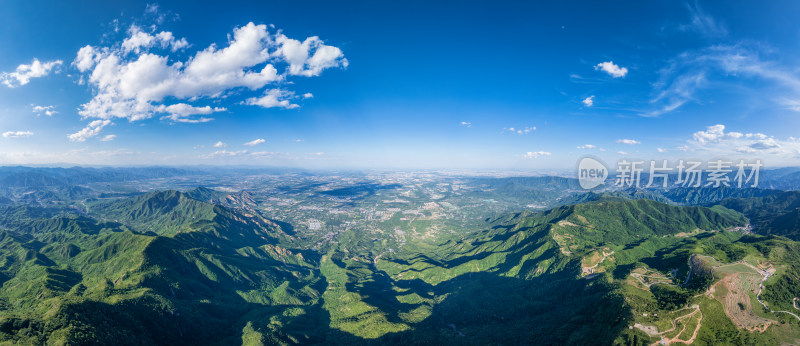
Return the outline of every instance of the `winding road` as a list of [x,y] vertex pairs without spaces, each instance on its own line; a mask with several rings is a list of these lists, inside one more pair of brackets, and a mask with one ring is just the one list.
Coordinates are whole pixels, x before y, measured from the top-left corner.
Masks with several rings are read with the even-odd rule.
[[[636,273],[631,273],[631,276],[635,278],[645,286],[649,288],[650,287],[654,284],[663,284],[675,286],[675,285],[670,282],[668,282],[669,280],[670,279],[662,275],[648,275]],[[653,278],[667,281],[665,282],[658,282],[654,281],[653,283],[646,283],[641,279],[643,278]]]
[[[659,332],[653,327],[648,327],[637,323],[637,324],[633,326],[639,329],[651,336],[660,337],[660,341],[653,343],[652,346],[659,345],[667,345],[671,343],[676,342],[687,344],[690,344],[694,342],[700,329],[701,329],[703,316],[699,306],[695,304],[690,307],[694,310],[686,314],[675,318],[672,322],[672,328]],[[665,338],[665,335],[674,331],[678,328],[678,322],[682,320],[688,320],[699,313],[698,322],[694,329],[691,337],[687,340],[680,339],[680,336],[684,333],[689,323],[682,323],[682,327],[681,331],[671,338]]]
[[[790,315],[800,320],[800,316],[792,312],[786,311],[773,311],[759,298],[764,286],[764,282],[773,274],[766,271],[762,271],[766,274],[762,280],[759,287],[759,291],[756,297],[759,303],[768,311],[776,313],[785,313]],[[757,270],[759,270],[748,263],[746,264]],[[794,298],[793,305],[795,305],[797,298]]]
[[[653,330],[651,326],[645,326],[637,323],[633,326],[652,336],[660,336],[661,340],[652,345],[665,344],[669,344],[673,342],[679,342],[687,344],[691,344],[695,340],[702,323],[702,313],[698,305],[693,305],[694,311],[676,318],[672,321],[673,327],[666,331],[660,332],[656,329]],[[764,287],[764,282],[775,272],[763,269],[760,269],[743,260],[737,262],[719,265],[711,268],[713,277],[715,269],[726,266],[738,264],[744,264],[763,276],[759,286],[759,290],[756,297],[758,302],[769,312],[778,313],[786,313],[800,320],[800,316],[792,312],[786,311],[773,311],[759,298]],[[700,314],[697,325],[692,336],[689,340],[682,340],[678,338],[682,335],[688,325],[683,324],[683,330],[674,337],[665,339],[664,335],[676,329],[678,321],[694,316],[696,313]],[[689,264],[690,268],[685,285],[691,276],[693,269],[692,261],[690,256]],[[799,310],[798,304],[800,298],[795,297],[793,300],[793,307]],[[720,263],[722,262],[712,256],[706,256],[715,260]],[[639,281],[646,285],[641,278],[634,275]]]

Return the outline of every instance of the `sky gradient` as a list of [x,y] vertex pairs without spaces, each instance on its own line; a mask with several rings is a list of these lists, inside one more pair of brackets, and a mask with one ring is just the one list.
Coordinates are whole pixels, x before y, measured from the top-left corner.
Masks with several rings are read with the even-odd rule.
[[615,2],[575,1],[529,4],[516,1],[290,2],[286,1],[244,2],[165,1],[151,4],[137,3],[13,1],[1,4],[0,23],[0,164],[215,165],[240,164],[313,168],[361,168],[422,169],[457,168],[533,170],[571,168],[582,155],[593,155],[612,163],[620,158],[662,159],[695,158],[762,159],[768,167],[800,165],[800,22],[796,20],[800,4],[792,1],[748,2]]

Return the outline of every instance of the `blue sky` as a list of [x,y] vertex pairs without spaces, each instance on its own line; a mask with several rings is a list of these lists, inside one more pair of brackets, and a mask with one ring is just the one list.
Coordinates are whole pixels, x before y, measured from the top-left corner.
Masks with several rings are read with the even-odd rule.
[[46,164],[59,163],[129,165],[239,164],[329,168],[429,168],[534,169],[571,168],[581,156],[590,154],[611,162],[623,157],[649,159],[704,158],[760,158],[770,166],[800,165],[800,23],[796,19],[800,4],[792,1],[748,2],[613,2],[579,1],[527,4],[518,1],[290,2],[286,1],[242,2],[83,2],[5,1],[0,22],[0,164]]

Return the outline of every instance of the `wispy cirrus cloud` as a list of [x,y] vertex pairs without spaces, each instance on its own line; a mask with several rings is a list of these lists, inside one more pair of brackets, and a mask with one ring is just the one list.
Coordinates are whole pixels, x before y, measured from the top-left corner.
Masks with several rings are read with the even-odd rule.
[[504,128],[503,131],[521,135],[528,134],[532,132],[537,130],[537,126],[530,126],[521,128],[512,127]]
[[[702,92],[721,85],[726,81],[734,80],[763,83],[756,87],[750,87],[753,83],[736,83],[742,88],[750,88],[750,95],[762,94],[763,90],[770,89],[770,93],[762,98],[773,101],[775,105],[785,109],[800,111],[800,74],[794,66],[788,66],[775,57],[775,50],[764,43],[740,40],[721,44],[713,44],[703,48],[684,51],[667,60],[665,64],[657,71],[658,78],[652,85],[652,92],[648,107],[638,114],[647,117],[654,117],[673,112],[690,103],[703,104]],[[726,25],[705,12],[696,1],[686,5],[689,15],[688,22],[677,26],[678,30],[701,35],[706,38],[718,40],[729,35]],[[772,84],[776,89],[763,88]]]
[[219,150],[208,154],[200,155],[200,158],[205,159],[226,159],[239,160],[266,159],[295,160],[313,160],[325,156],[325,153],[321,152],[302,154],[295,154],[267,151],[259,151],[239,150],[235,151]]
[[20,138],[29,137],[33,135],[33,132],[29,131],[7,131],[1,135],[5,138]]
[[616,142],[620,144],[630,145],[641,144],[641,142],[637,140],[629,139],[618,139]]
[[142,153],[140,152],[127,149],[117,149],[115,150],[107,150],[92,152],[88,154],[94,156],[109,157],[128,156],[139,155]]
[[[752,95],[763,93],[762,89],[771,91],[762,97],[781,108],[800,112],[800,74],[794,67],[786,66],[779,61],[764,58],[770,56],[769,49],[760,44],[742,42],[730,45],[716,45],[697,50],[684,52],[670,59],[666,65],[658,71],[659,78],[653,85],[652,96],[650,100],[651,109],[639,114],[648,117],[658,116],[675,111],[686,104],[692,102],[702,103],[703,101],[698,95],[703,91],[726,80],[756,81],[764,84],[759,88],[750,88]],[[764,88],[763,85],[771,86],[775,88]],[[745,83],[741,88],[749,88]]]
[[89,123],[86,127],[75,133],[68,135],[69,140],[75,142],[84,142],[88,139],[97,136],[101,132],[103,128],[111,124],[111,120],[96,120]]
[[537,151],[535,152],[528,152],[523,155],[524,160],[525,159],[536,159],[540,157],[550,156],[551,154],[550,152],[542,151]]
[[249,155],[255,157],[268,158],[272,158],[279,154],[279,153],[267,151],[261,151],[257,152],[253,152],[249,153]]
[[690,15],[690,22],[688,23],[679,25],[678,29],[682,31],[689,31],[697,33],[709,38],[717,38],[727,36],[728,31],[725,25],[703,11],[696,0],[693,4],[685,4]]
[[688,102],[695,99],[694,95],[698,89],[704,87],[707,83],[706,75],[707,71],[700,69],[685,72],[678,75],[672,75],[674,66],[666,69],[661,69],[659,81],[654,84],[654,90],[657,94],[649,102],[656,107],[649,111],[639,114],[646,117],[654,117],[674,111]]
[[230,157],[246,155],[249,152],[246,150],[233,151],[223,150],[219,150],[208,154],[199,156],[202,158],[207,159],[209,159],[225,157]]
[[267,141],[264,139],[259,138],[245,143],[242,145],[249,146],[254,146],[265,143]]

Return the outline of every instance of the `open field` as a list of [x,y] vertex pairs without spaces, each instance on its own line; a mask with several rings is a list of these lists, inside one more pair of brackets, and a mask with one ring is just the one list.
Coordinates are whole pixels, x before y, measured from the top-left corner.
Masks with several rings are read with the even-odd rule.
[[760,270],[746,263],[734,263],[715,267],[715,276],[722,278],[709,289],[713,291],[712,296],[723,304],[725,312],[738,327],[751,331],[763,332],[771,325],[778,322],[767,317],[763,308],[758,302],[757,297],[761,284],[766,274],[765,270]]
[[590,275],[596,273],[602,272],[602,268],[597,268],[607,259],[613,260],[613,257],[609,257],[615,253],[611,250],[606,248],[601,251],[595,251],[588,255],[583,258],[582,265],[582,276]]

